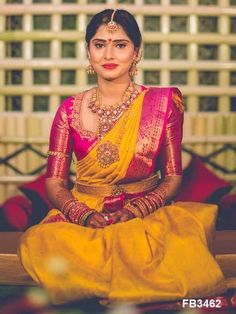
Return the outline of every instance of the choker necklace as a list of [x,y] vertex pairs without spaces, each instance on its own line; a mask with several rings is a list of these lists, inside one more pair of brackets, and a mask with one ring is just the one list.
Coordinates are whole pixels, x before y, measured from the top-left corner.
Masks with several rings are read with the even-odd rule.
[[139,94],[139,91],[135,89],[135,86],[133,82],[131,82],[125,91],[122,99],[121,103],[116,104],[109,107],[102,105],[102,101],[98,89],[95,89],[92,96],[88,106],[90,110],[98,116],[98,127],[97,136],[99,140],[103,139],[103,138],[108,131],[110,131],[115,124],[122,115],[125,114],[124,120],[121,126],[116,144],[112,143],[111,141],[107,141],[103,143],[98,145],[97,150],[97,159],[101,167],[105,168],[108,167],[115,162],[119,160],[119,146],[125,127],[128,117],[132,102]]

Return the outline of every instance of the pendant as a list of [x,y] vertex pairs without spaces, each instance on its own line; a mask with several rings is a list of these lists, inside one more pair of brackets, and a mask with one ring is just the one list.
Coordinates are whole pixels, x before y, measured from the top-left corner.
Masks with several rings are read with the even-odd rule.
[[105,143],[98,145],[97,152],[97,159],[101,167],[105,168],[118,161],[119,161],[119,151],[118,146],[109,141],[105,142]]

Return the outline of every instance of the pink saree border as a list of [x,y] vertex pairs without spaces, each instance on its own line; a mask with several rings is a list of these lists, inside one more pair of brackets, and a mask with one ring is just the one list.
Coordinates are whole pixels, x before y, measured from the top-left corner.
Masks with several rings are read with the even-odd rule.
[[155,164],[155,159],[159,152],[163,138],[164,132],[166,126],[170,108],[172,100],[172,92],[177,89],[174,87],[152,87],[147,91],[144,99],[140,122],[140,126],[139,131],[135,153],[128,168],[125,178],[126,178],[126,181],[132,180],[133,181],[144,178],[152,174]]

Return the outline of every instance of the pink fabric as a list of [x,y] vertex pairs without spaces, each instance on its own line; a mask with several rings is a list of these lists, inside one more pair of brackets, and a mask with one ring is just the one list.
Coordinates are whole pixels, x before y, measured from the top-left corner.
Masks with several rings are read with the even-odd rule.
[[67,156],[63,158],[59,158],[55,156],[49,156],[48,158],[47,177],[59,177],[67,180],[69,171],[71,160],[72,151],[74,151],[77,161],[85,157],[96,142],[96,140],[90,142],[87,138],[82,138],[79,133],[72,125],[72,114],[74,97],[69,97],[71,98],[66,99],[59,108],[55,116],[51,129],[49,147],[49,151],[61,152]]
[[[182,117],[172,100],[172,96],[174,92],[181,93],[175,88],[168,88],[150,88],[145,96],[142,112],[140,126],[140,130],[135,155],[128,169],[124,182],[138,180],[148,177],[156,170],[162,169],[163,175],[174,175],[182,173],[181,156],[182,122]],[[54,119],[51,130],[50,139],[49,150],[61,154],[60,156],[49,155],[48,160],[47,177],[59,177],[67,180],[71,161],[72,151],[75,153],[77,160],[82,160],[96,144],[97,140],[89,140],[81,135],[76,125],[77,121],[73,121],[74,118],[78,119],[80,101],[75,103],[75,97],[70,97],[64,101],[58,110]],[[77,116],[73,114],[76,105]],[[143,85],[142,90],[146,89]]]
[[[182,95],[177,88],[171,88],[168,101],[169,101],[169,113],[167,122],[164,128],[163,136],[159,152],[157,150],[156,157],[156,170],[160,170],[163,176],[169,176],[182,175],[182,157],[181,146],[183,134],[183,113]],[[176,104],[175,101],[181,102]],[[179,108],[180,105],[182,108]]]
[[183,114],[175,105],[173,99],[173,93],[177,93],[182,100],[181,92],[176,88],[168,88],[150,88],[145,95],[142,113],[140,123],[140,127],[136,150],[135,154],[131,162],[126,175],[125,182],[130,181],[139,180],[147,177],[157,170],[161,169],[163,175],[182,175],[181,149]]

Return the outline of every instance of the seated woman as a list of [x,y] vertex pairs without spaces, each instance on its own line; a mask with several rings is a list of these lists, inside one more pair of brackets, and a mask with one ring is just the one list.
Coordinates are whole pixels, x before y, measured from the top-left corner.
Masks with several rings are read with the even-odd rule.
[[[136,72],[136,67],[141,55],[141,35],[137,23],[132,15],[124,10],[113,10],[107,9],[95,15],[87,26],[86,39],[90,63],[87,72],[97,74],[97,86],[66,99],[58,109],[51,130],[46,187],[49,199],[56,206],[41,223],[27,230],[21,239],[19,255],[26,270],[38,284],[45,287],[54,303],[62,303],[78,299],[93,297],[105,299],[109,302],[144,302],[177,300],[186,297],[200,297],[218,294],[225,290],[225,283],[221,270],[208,249],[213,232],[217,209],[215,205],[192,203],[172,203],[181,183],[181,150],[183,111],[181,92],[175,87],[156,87],[148,88],[134,83],[133,78]],[[72,191],[67,188],[68,175],[73,151],[76,156],[76,180]]]

